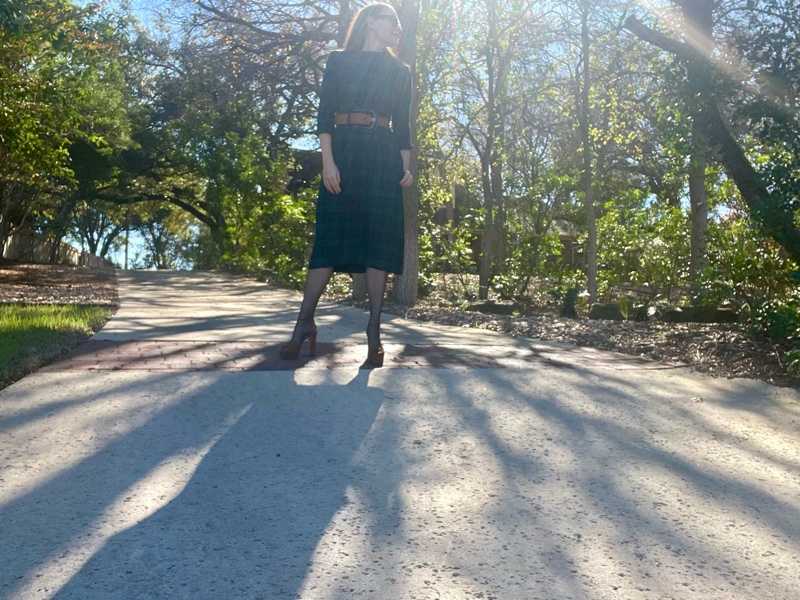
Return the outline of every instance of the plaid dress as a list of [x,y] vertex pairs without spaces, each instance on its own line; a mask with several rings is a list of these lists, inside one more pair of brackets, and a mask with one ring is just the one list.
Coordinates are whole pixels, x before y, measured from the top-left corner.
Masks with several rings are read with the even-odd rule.
[[[331,267],[338,272],[363,273],[367,267],[402,274],[404,246],[404,223],[402,193],[399,183],[404,174],[400,150],[410,148],[409,115],[411,96],[411,71],[386,52],[348,51],[334,51],[328,58],[321,88],[317,133],[331,133],[334,160],[340,172],[341,193],[333,196],[321,183],[316,210],[316,235],[308,268]],[[334,115],[367,111],[391,118],[392,129],[378,126],[370,130],[362,127],[334,125]]]

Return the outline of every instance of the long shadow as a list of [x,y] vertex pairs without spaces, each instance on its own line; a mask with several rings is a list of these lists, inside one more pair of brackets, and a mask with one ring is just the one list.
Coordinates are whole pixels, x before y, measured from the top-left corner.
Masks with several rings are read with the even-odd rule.
[[[276,600],[297,597],[316,546],[333,516],[345,502],[345,491],[353,476],[352,457],[370,429],[383,400],[383,391],[365,386],[369,374],[360,374],[346,386],[330,385],[296,386],[293,372],[277,374],[240,373],[235,376],[195,374],[203,380],[192,391],[165,403],[138,427],[101,447],[97,452],[0,508],[0,536],[3,540],[0,598],[23,598],[36,589],[37,575],[44,573],[50,584],[66,573],[73,574],[56,593],[40,597],[87,599],[192,598],[261,598]],[[181,384],[181,375],[170,375],[161,383]],[[170,471],[166,477],[158,478],[159,469]]]
[[[456,564],[462,579],[480,582],[485,597],[557,599],[609,597],[604,590],[624,598],[671,597],[678,588],[688,597],[744,598],[762,583],[779,598],[797,598],[780,564],[759,572],[769,558],[751,556],[727,528],[731,520],[748,523],[742,534],[756,534],[777,554],[783,547],[790,557],[800,549],[800,509],[792,497],[782,496],[722,461],[708,460],[693,451],[694,440],[725,432],[683,405],[697,390],[677,376],[671,388],[646,392],[638,379],[609,370],[573,369],[568,386],[563,372],[534,369],[529,370],[475,369],[456,376],[446,370],[430,369],[414,387],[400,370],[387,374],[385,386],[389,391],[377,430],[368,442],[369,459],[360,459],[357,491],[365,509],[362,516],[369,549],[401,583],[413,571],[439,584]],[[393,578],[381,597],[404,597]],[[482,358],[464,347],[463,365]],[[409,549],[399,560],[391,551],[398,546]],[[744,444],[734,450],[744,458],[751,449]],[[783,463],[773,454],[765,467]],[[472,552],[485,562],[469,564]],[[556,379],[536,386],[542,375]],[[321,598],[350,598],[345,592]],[[426,506],[426,512],[414,511],[414,504]],[[356,569],[341,567],[340,573],[355,573]],[[457,487],[464,487],[463,496],[454,496]]]
[[[643,561],[650,555],[672,554],[686,570],[684,577],[702,587],[707,571],[728,569],[727,579],[733,586],[743,573],[745,578],[759,574],[748,571],[747,560],[733,549],[721,558],[715,537],[721,531],[713,526],[697,531],[677,517],[690,516],[693,503],[704,514],[758,515],[758,521],[768,528],[772,539],[791,547],[800,535],[800,511],[796,503],[776,496],[765,486],[752,485],[745,477],[708,468],[691,450],[681,453],[660,445],[651,435],[678,432],[680,427],[693,427],[692,415],[673,404],[649,422],[643,420],[647,411],[640,389],[635,395],[622,392],[611,374],[608,383],[587,380],[577,369],[573,388],[555,391],[549,386],[535,392],[513,371],[474,371],[475,379],[466,382],[464,391],[453,390],[447,402],[453,403],[482,440],[490,447],[502,466],[502,477],[513,490],[512,481],[527,477],[563,490],[573,516],[568,527],[551,518],[565,511],[545,509],[534,516],[543,524],[544,538],[560,549],[550,563],[549,581],[556,583],[571,597],[595,597],[581,579],[580,564],[587,541],[581,541],[582,528],[600,520],[610,526],[617,541],[617,569],[645,582],[655,568]],[[535,436],[540,436],[538,448],[516,453],[505,445],[509,438],[498,425],[503,408],[478,402],[469,390],[479,388],[478,383],[494,390],[497,398],[507,398],[508,409],[537,427],[529,429],[535,447]],[[673,482],[660,496],[636,488],[654,477]],[[584,414],[574,395],[583,396],[586,405],[598,404]],[[562,468],[554,469],[549,453],[560,453]],[[575,531],[578,538],[571,540],[563,536],[564,530]],[[511,494],[505,500],[512,505],[520,501]],[[708,426],[697,423],[698,435]],[[625,481],[624,474],[637,476],[631,481]],[[669,504],[673,513],[661,512]],[[712,567],[695,567],[711,563]]]

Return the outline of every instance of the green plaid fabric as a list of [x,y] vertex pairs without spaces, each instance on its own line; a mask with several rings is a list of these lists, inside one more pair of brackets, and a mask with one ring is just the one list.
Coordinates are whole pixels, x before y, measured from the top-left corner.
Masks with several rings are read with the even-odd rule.
[[341,195],[333,195],[321,185],[316,210],[316,237],[308,268],[331,267],[337,272],[362,273],[367,267],[402,274],[404,246],[404,221],[402,193],[399,183],[403,176],[403,165],[396,139],[389,129],[378,127],[370,131],[351,127],[340,127],[333,138],[333,151],[341,179]]
[[[385,52],[333,52],[328,59],[321,89],[317,132],[332,134],[334,160],[340,172],[342,193],[337,196],[330,194],[321,184],[316,213],[316,236],[308,268],[331,267],[338,272],[361,273],[368,267],[400,274],[403,268],[404,228],[402,193],[399,182],[404,175],[400,148],[410,148],[409,123],[409,110],[411,98],[411,77],[409,69]],[[392,130],[378,126],[371,130],[350,126],[334,126],[334,114],[357,112],[364,110],[392,118]]]

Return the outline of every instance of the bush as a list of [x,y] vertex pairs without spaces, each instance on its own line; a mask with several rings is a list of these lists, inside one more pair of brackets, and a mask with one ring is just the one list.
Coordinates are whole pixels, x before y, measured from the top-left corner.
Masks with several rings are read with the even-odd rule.
[[757,330],[764,333],[770,340],[778,342],[789,341],[800,341],[800,290],[795,290],[786,296],[765,301],[757,307],[751,309],[747,315],[750,322]]
[[476,270],[471,245],[473,235],[471,229],[465,224],[455,228],[444,226],[440,226],[430,221],[422,224],[422,230],[420,238],[420,263],[419,284],[420,294],[424,296],[429,295],[436,286],[436,273],[448,273],[456,275],[460,285],[458,290],[453,290],[453,295],[464,297],[469,296],[469,275]]
[[775,242],[759,233],[753,226],[745,212],[735,208],[718,221],[710,223],[707,236],[708,256],[708,267],[701,285],[704,298],[709,302],[718,304],[728,302],[734,303],[739,307],[755,307],[769,299],[785,295],[797,285],[791,274],[797,267]]
[[797,265],[787,258],[785,252],[772,240],[764,237],[752,224],[744,210],[735,208],[717,222],[710,223],[708,234],[708,255],[709,265],[701,284],[703,303],[707,305],[718,305],[731,304],[741,311],[748,323],[757,331],[775,341],[800,340],[800,286],[796,281]]
[[505,263],[504,271],[494,279],[494,289],[502,299],[523,299],[529,296],[529,284],[534,277],[545,278],[552,276],[557,280],[565,269],[565,265],[560,259],[562,247],[557,232],[551,231],[544,234],[538,234],[534,232],[524,232],[515,236],[515,241],[511,254]]
[[689,254],[689,222],[680,209],[653,204],[646,208],[624,209],[608,204],[604,215],[598,219],[598,296],[606,302],[616,301],[616,289],[625,286],[646,286],[652,290],[651,299],[669,298],[675,289],[679,288],[688,276]]

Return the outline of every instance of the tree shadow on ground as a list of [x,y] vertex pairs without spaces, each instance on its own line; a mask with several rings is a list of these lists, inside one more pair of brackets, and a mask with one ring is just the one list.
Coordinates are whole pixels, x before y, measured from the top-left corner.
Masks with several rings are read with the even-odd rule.
[[[4,544],[2,597],[31,597],[43,571],[49,583],[70,574],[59,591],[35,596],[64,599],[201,598],[296,598],[315,548],[334,514],[344,504],[346,487],[352,483],[351,458],[372,425],[382,401],[383,391],[367,386],[367,375],[358,375],[346,385],[300,386],[288,372],[280,374],[237,374],[235,387],[229,375],[209,374],[189,392],[146,410],[146,415],[126,415],[139,425],[122,435],[106,440],[93,454],[0,508]],[[163,377],[159,389],[168,397],[180,388],[181,375]],[[154,388],[149,381],[146,390],[136,385],[119,386],[121,394],[142,394]],[[94,424],[101,431],[112,424],[101,421]]]

